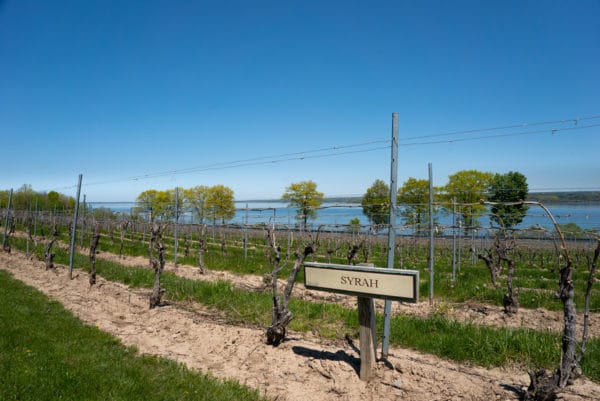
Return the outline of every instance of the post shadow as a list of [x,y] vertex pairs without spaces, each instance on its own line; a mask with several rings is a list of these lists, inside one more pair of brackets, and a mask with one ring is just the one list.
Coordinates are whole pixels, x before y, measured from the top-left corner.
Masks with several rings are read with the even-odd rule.
[[322,360],[328,360],[336,362],[344,362],[351,366],[358,376],[360,373],[360,358],[355,357],[349,354],[343,350],[339,350],[334,353],[329,351],[317,350],[301,346],[293,346],[292,349],[295,354],[308,358],[312,358]]

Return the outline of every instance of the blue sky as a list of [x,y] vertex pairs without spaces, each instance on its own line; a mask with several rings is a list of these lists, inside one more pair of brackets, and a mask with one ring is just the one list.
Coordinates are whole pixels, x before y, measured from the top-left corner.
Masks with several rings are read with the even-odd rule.
[[[427,163],[432,162],[435,185],[444,185],[448,175],[467,168],[495,172],[519,171],[526,175],[531,189],[600,189],[600,127],[552,132],[551,130],[600,124],[600,117],[576,122],[572,118],[600,116],[600,2],[596,0],[566,1],[392,1],[388,2],[318,1],[32,1],[0,0],[0,125],[3,165],[0,188],[17,188],[26,182],[38,190],[58,189],[73,196],[78,173],[83,173],[83,191],[91,201],[132,200],[143,190],[221,184],[234,188],[236,199],[279,198],[289,183],[312,179],[326,196],[363,194],[376,178],[389,179],[389,150],[386,142],[335,150],[331,147],[390,140],[392,111],[400,113],[399,183],[410,177],[427,178]],[[545,133],[409,146],[405,144],[426,141],[406,139],[450,132],[566,119],[570,121],[434,138],[453,139],[541,130]],[[303,151],[305,159],[223,168],[182,173],[178,170]],[[174,171],[157,178],[129,179],[148,174]],[[305,152],[324,148],[330,149],[320,153]]]

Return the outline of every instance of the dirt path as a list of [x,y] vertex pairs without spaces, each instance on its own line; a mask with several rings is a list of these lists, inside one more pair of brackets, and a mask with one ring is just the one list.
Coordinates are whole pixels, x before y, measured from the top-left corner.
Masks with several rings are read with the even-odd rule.
[[[412,304],[395,302],[391,304],[393,313],[400,313],[415,316],[427,316],[436,311],[442,312],[447,316],[462,322],[470,322],[480,325],[485,325],[499,327],[525,327],[536,330],[550,330],[558,333],[563,331],[563,311],[551,311],[543,308],[531,309],[521,308],[516,316],[509,316],[503,312],[503,307],[473,302],[451,303],[438,301],[433,307],[426,302]],[[225,271],[213,271],[208,268],[204,274],[199,274],[197,267],[186,265],[179,265],[176,269],[174,264],[167,262],[165,270],[190,279],[209,281],[225,280],[232,282],[235,287],[247,290],[262,290],[268,287],[262,277],[255,275],[238,275]],[[328,302],[337,303],[350,308],[356,308],[356,297],[311,290],[307,290],[300,282],[294,286],[293,296],[300,299],[317,302]],[[148,259],[143,257],[128,256],[122,258],[115,254],[105,252],[101,252],[96,257],[133,267],[148,267]],[[600,337],[600,313],[590,313],[589,322],[589,337]],[[378,312],[383,313],[383,301],[377,301]],[[286,284],[282,280],[280,285]]]
[[[219,322],[218,318],[196,305],[194,312],[173,306],[148,310],[148,294],[99,278],[97,286],[90,288],[85,274],[76,274],[74,280],[68,280],[66,268],[60,266],[54,271],[45,271],[42,262],[29,260],[19,253],[9,254],[0,253],[0,268],[11,272],[14,276],[59,301],[86,323],[94,325],[120,338],[126,345],[135,345],[141,352],[160,355],[180,361],[191,367],[221,378],[232,378],[258,390],[272,400],[357,400],[406,400],[417,401],[450,400],[518,400],[518,392],[528,384],[528,377],[523,371],[512,369],[487,369],[462,365],[412,351],[392,348],[388,363],[379,362],[374,380],[367,383],[360,381],[357,374],[359,362],[356,350],[345,342],[324,342],[319,339],[292,333],[289,340],[277,348],[263,344],[263,330],[233,326]],[[586,380],[581,380],[560,399],[574,401],[599,399],[600,385]]]

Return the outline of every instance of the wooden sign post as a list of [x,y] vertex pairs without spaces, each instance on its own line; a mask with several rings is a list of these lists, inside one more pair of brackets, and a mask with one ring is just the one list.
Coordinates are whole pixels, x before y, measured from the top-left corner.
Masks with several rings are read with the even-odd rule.
[[418,271],[393,269],[359,266],[313,263],[305,263],[305,288],[354,295],[358,296],[358,312],[360,340],[360,357],[361,361],[360,376],[361,380],[368,380],[372,377],[374,364],[376,360],[376,338],[375,321],[374,298],[379,298],[411,302],[418,302],[419,276]]

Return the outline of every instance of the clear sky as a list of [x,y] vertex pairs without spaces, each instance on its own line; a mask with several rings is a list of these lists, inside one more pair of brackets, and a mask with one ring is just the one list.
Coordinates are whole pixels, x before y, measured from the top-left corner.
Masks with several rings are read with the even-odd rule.
[[[570,130],[600,123],[600,2],[596,0],[564,1],[194,1],[58,1],[0,0],[0,140],[1,158],[0,189],[17,188],[26,182],[38,190],[56,190],[73,195],[78,173],[83,173],[83,191],[89,201],[133,200],[143,190],[223,184],[234,189],[236,199],[279,198],[289,183],[312,179],[326,196],[362,195],[376,178],[389,180],[392,111],[400,114],[399,184],[409,177],[427,178],[427,163],[432,162],[435,185],[444,185],[449,174],[468,168],[501,173],[516,169],[527,176],[531,190],[600,189],[600,126]],[[408,138],[526,123],[530,125],[510,129],[414,139]],[[459,142],[450,140],[540,130],[544,133],[506,136]],[[279,156],[231,165],[223,164],[265,156]],[[332,149],[372,141],[371,145]],[[186,173],[180,170],[210,166]],[[128,179],[149,174],[149,179]],[[421,144],[436,139],[444,143]],[[537,126],[532,124],[566,120]]]

